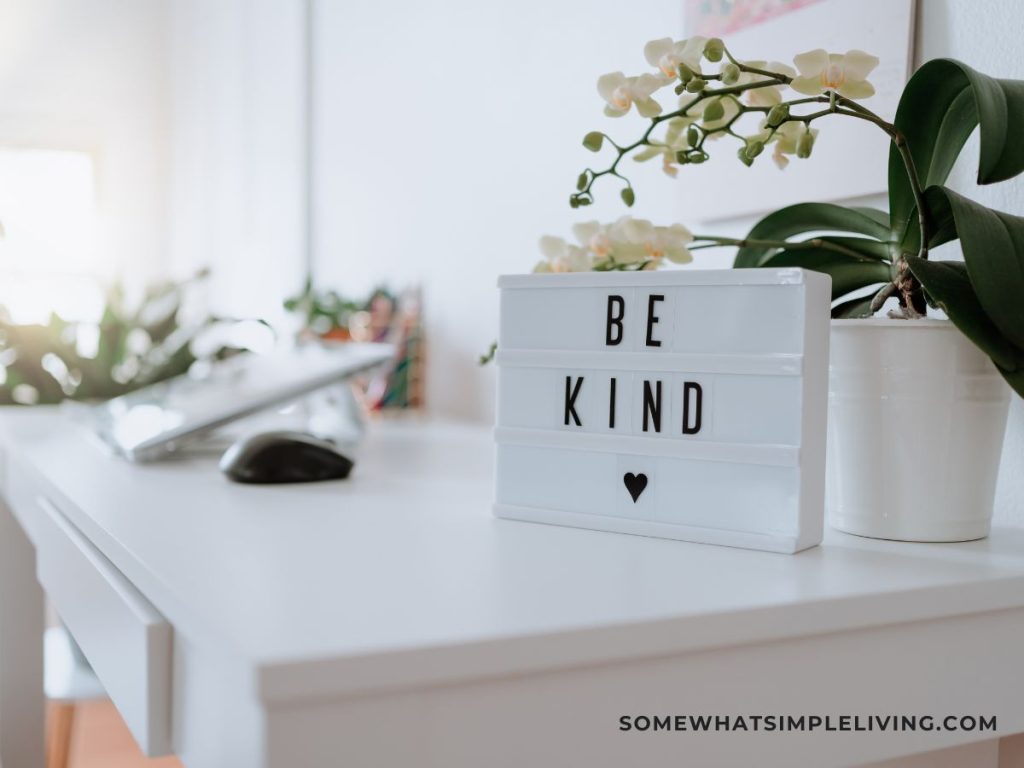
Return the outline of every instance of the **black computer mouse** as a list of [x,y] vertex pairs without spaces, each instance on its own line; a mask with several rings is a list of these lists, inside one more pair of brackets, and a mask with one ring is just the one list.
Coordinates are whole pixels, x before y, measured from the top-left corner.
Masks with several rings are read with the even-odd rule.
[[347,478],[353,466],[353,461],[339,452],[332,443],[306,433],[286,431],[277,431],[257,434],[241,439],[230,447],[223,455],[220,462],[220,469],[233,481],[243,483],[264,484],[308,482],[343,478]]

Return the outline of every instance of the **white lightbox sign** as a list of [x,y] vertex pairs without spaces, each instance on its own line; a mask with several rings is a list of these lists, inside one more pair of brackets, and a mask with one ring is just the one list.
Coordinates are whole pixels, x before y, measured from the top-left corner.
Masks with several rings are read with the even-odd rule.
[[829,276],[798,269],[745,269],[739,270],[542,274],[500,277],[501,311],[498,348],[497,473],[495,513],[500,517],[791,553],[819,544],[822,537],[830,292]]

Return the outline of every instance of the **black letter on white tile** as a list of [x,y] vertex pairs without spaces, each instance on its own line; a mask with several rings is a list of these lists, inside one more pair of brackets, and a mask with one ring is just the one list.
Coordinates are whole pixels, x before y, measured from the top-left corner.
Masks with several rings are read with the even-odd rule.
[[[697,382],[685,382],[683,386],[683,417],[682,430],[683,434],[695,434],[699,432],[701,428],[702,416],[702,387]],[[691,411],[691,392],[694,392],[694,405]],[[692,411],[694,415],[692,421],[690,417]]]
[[656,302],[664,301],[664,295],[651,294],[648,298],[648,314],[646,336],[646,345],[652,347],[661,347],[661,341],[653,339],[653,326],[658,322],[659,318],[654,313]]
[[622,296],[618,295],[609,295],[607,306],[606,345],[611,346],[617,345],[621,343],[623,336],[624,300]]
[[609,413],[609,429],[615,429],[616,393],[616,378],[612,377],[610,380],[610,390]]
[[565,408],[564,425],[570,425],[570,416],[575,422],[576,426],[582,426],[581,422],[575,410],[575,401],[580,392],[584,377],[579,377],[574,387],[571,385],[572,377],[566,375],[565,390]]
[[662,382],[657,380],[655,390],[656,394],[652,394],[650,382],[645,380],[644,383],[644,393],[643,432],[649,431],[649,421],[653,422],[655,432],[660,432],[662,395]]

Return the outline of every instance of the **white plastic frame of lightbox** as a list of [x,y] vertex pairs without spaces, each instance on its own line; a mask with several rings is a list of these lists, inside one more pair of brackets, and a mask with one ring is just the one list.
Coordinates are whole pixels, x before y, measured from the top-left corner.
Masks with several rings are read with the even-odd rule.
[[802,332],[800,351],[749,353],[696,353],[504,348],[500,342],[496,362],[499,368],[566,368],[706,374],[757,374],[796,377],[801,381],[799,445],[689,441],[635,435],[567,432],[560,429],[529,429],[497,425],[494,436],[498,445],[497,485],[500,490],[503,476],[502,457],[503,446],[546,448],[644,458],[672,457],[760,466],[794,467],[798,473],[799,495],[793,515],[793,532],[743,530],[634,519],[606,514],[495,502],[493,513],[502,518],[786,553],[794,553],[819,544],[823,535],[825,459],[828,380],[830,277],[796,268],[772,269],[550,274],[502,276],[497,284],[503,290],[555,288],[644,289],[708,286],[800,286]]

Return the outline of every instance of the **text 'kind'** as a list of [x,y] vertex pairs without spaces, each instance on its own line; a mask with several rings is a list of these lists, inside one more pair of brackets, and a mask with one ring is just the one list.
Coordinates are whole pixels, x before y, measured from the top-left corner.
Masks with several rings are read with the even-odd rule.
[[[703,390],[699,383],[685,380],[682,384],[682,414],[681,433],[688,436],[700,432],[702,422]],[[661,380],[643,380],[642,431],[660,433],[662,429],[663,399],[663,386]],[[608,295],[605,342],[606,346],[618,346],[624,338],[625,300],[621,295]],[[564,425],[583,427],[582,422],[576,410],[576,402],[584,385],[584,377],[565,376]],[[664,295],[652,294],[648,296],[645,341],[647,347],[661,347],[661,341],[655,337],[655,327],[659,321],[656,311],[658,303],[664,301]],[[608,429],[616,429],[616,399],[617,378],[609,377]]]

